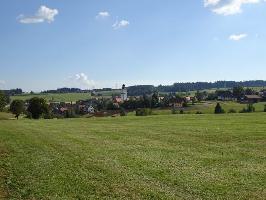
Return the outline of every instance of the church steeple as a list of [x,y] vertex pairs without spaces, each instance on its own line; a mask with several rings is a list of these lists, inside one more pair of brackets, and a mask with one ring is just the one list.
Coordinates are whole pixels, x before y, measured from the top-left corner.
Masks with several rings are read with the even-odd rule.
[[125,84],[122,85],[121,97],[122,101],[126,101],[127,99],[127,90],[125,86]]

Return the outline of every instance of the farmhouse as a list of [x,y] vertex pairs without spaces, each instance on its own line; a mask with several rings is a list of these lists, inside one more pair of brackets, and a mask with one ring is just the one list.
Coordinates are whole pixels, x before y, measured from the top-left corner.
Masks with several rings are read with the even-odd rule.
[[238,99],[236,98],[235,98],[232,92],[233,91],[225,90],[226,91],[221,90],[219,91],[220,90],[216,91],[217,96],[217,100],[222,101],[235,101]]
[[186,101],[182,98],[173,98],[175,99],[171,99],[169,103],[169,107],[179,108],[183,107],[183,103]]
[[262,97],[258,95],[245,95],[244,98],[244,103],[257,103],[261,101]]

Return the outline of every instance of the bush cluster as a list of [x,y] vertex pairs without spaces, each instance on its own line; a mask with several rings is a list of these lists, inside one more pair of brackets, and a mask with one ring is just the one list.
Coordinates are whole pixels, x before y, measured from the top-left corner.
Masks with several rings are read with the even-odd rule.
[[237,111],[236,110],[232,108],[233,109],[229,109],[228,113],[237,113]]
[[152,110],[147,108],[138,108],[136,111],[136,116],[147,116],[152,114]]
[[243,110],[239,112],[241,113],[250,113],[255,112],[255,106],[254,108],[253,104],[248,104],[247,107],[242,109]]

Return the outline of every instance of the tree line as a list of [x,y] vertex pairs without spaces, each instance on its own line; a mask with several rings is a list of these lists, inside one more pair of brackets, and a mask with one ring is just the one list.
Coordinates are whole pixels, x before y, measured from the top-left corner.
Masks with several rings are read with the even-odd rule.
[[[232,88],[240,86],[243,87],[266,87],[266,81],[262,80],[253,80],[249,81],[227,81],[205,82],[195,82],[179,83],[175,83],[172,85],[160,85],[156,87],[152,85],[139,85],[127,87],[128,93],[129,96],[133,96],[150,95],[155,91],[160,92],[165,92],[169,93],[174,92],[186,92],[202,90],[213,89],[215,88],[220,89]],[[68,88],[64,87],[66,88],[59,88],[55,90],[48,90],[40,92],[42,93],[79,93],[94,92],[113,91],[113,89],[111,88],[106,88],[89,90],[82,90],[78,88]],[[18,89],[4,90],[4,93],[8,94],[9,96],[18,95],[23,93],[22,89],[16,88]]]
[[128,87],[128,94],[131,96],[137,96],[145,94],[151,94],[155,91],[162,92],[168,92],[166,93],[173,92],[186,92],[202,90],[213,89],[215,88],[220,89],[232,88],[240,86],[241,87],[266,87],[266,81],[260,80],[257,80],[253,81],[239,81],[241,82],[233,81],[226,81],[206,82],[195,82],[179,83],[175,83],[172,85],[165,85],[167,86],[160,85],[156,87],[152,85],[141,85]]

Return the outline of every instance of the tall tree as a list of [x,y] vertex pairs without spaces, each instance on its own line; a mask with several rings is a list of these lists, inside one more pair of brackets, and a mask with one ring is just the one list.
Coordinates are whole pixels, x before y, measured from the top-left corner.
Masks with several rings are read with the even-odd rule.
[[18,119],[20,115],[24,112],[24,102],[21,100],[13,100],[10,106],[10,111],[14,114],[17,119]]
[[7,104],[8,104],[10,99],[9,100],[9,96],[8,96],[2,91],[0,91],[0,111],[4,111],[3,110]]
[[233,88],[233,93],[234,97],[238,99],[238,100],[242,98],[240,97],[243,97],[245,93],[245,91],[243,87],[242,86],[238,86]]
[[46,103],[45,99],[36,97],[33,98],[29,100],[28,112],[31,113],[32,118],[35,119],[39,119],[41,116],[42,115],[48,112],[48,105]]
[[154,92],[151,98],[151,107],[154,108],[158,107],[159,105],[159,97],[158,92]]

